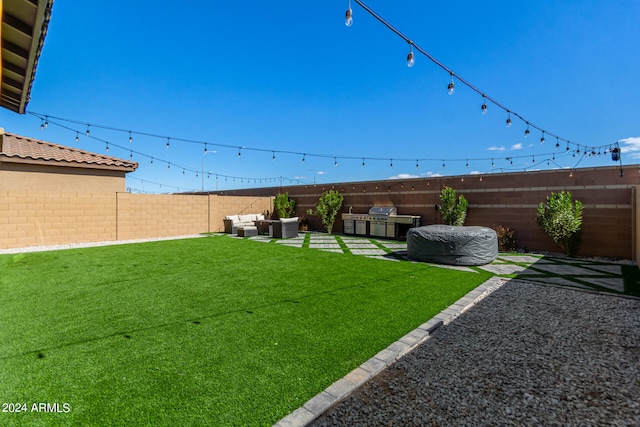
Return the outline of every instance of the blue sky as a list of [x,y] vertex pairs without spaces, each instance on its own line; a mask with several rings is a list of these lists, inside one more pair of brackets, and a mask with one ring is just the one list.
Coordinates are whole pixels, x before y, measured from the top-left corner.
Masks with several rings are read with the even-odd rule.
[[[353,0],[353,26],[343,24],[348,1],[210,2],[152,2],[115,0],[107,2],[56,1],[27,111],[49,117],[49,126],[41,131],[41,118],[0,111],[0,125],[10,132],[137,161],[141,165],[126,181],[133,191],[158,192],[201,190],[203,167],[205,190],[243,188],[293,182],[322,183],[578,167],[615,165],[605,151],[617,141],[623,149],[623,165],[636,164],[640,148],[640,1],[569,0],[532,2],[490,1],[429,2],[365,0],[366,4],[418,45],[483,93],[546,132],[544,145],[540,143],[541,131],[532,127],[529,137],[525,138],[526,123],[514,115],[511,128],[506,126],[507,112],[488,101],[488,114],[481,115],[482,96],[456,80],[455,94],[447,95],[448,73],[415,50],[415,67],[405,65],[409,44],[378,22]],[[583,157],[585,147],[594,147],[604,155]],[[89,123],[92,139],[83,136]],[[561,148],[555,151],[556,139],[559,135]]]

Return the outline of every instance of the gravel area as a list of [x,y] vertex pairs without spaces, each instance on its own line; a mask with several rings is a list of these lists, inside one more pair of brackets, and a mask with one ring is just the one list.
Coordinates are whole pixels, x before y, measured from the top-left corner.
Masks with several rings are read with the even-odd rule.
[[313,422],[311,426],[475,426],[481,425],[570,426],[640,426],[640,299],[590,293],[552,286],[533,284],[512,280],[446,326],[439,328],[431,338]]

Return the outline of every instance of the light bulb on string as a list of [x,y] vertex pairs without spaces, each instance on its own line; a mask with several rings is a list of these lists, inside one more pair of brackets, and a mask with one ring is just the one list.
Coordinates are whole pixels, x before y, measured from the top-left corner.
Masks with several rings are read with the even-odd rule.
[[345,13],[345,25],[348,27],[352,26],[353,22],[353,13],[351,7],[350,2],[349,0],[348,8],[346,12]]
[[106,145],[106,150],[108,153],[109,149],[109,144],[107,140]]
[[540,143],[541,145],[545,143],[545,132],[543,129],[542,134],[542,135],[540,139]]
[[442,167],[444,170],[445,167],[445,163],[443,159]]
[[559,141],[559,139],[560,138],[556,137],[557,143],[556,141],[555,149],[558,150],[560,146]]
[[130,150],[130,160],[132,160],[133,156],[132,150]]
[[337,158],[334,157],[334,166],[337,167],[338,165]]
[[419,169],[419,162],[420,161],[416,160],[416,169]]
[[132,143],[133,141],[132,134],[130,130],[129,132],[129,143]]
[[524,133],[525,138],[527,138],[529,136],[530,132],[529,128],[529,124],[527,121],[527,127]]
[[362,162],[362,166],[364,169],[365,165],[365,160],[363,157]]
[[451,80],[448,85],[448,95],[453,95],[455,91],[454,74],[453,72],[450,72]]
[[45,116],[44,127],[45,128],[47,128],[49,123],[48,122],[48,116]]
[[79,140],[79,135],[77,131],[76,133],[75,142],[78,142]]
[[275,161],[276,159],[275,152],[272,152],[272,161],[276,162]]
[[407,56],[407,66],[410,68],[414,66],[415,65],[415,61],[414,54],[412,48],[412,42],[409,42],[410,48],[410,50]]
[[302,163],[305,163],[306,154],[303,154],[302,161]]
[[393,168],[393,159],[390,159],[390,168]]
[[167,136],[166,149],[169,149],[170,147],[170,138],[168,137]]
[[506,120],[506,125],[507,127],[511,127],[512,123],[512,120],[510,115],[510,111],[508,111],[508,118]]
[[491,167],[494,168],[495,166],[494,159],[492,159],[491,162]]
[[466,164],[466,168],[469,168],[469,164],[467,159]]
[[41,127],[40,125],[41,130],[44,130],[45,126],[44,125],[44,121],[45,120],[41,119]]
[[168,161],[167,168],[170,169],[171,163],[169,162]]
[[488,110],[488,107],[486,103],[486,97],[483,93],[483,103],[481,107],[481,111],[483,115],[487,115],[486,114]]
[[86,135],[88,138],[90,135],[90,131],[89,126],[91,125],[87,124]]
[[154,162],[154,158],[152,157],[151,156],[150,164],[153,164]]
[[241,147],[239,147],[237,157],[240,158],[241,156]]

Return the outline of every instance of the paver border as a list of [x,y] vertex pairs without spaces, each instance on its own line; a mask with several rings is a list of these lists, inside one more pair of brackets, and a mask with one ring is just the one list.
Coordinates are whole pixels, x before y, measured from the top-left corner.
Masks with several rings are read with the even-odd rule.
[[307,425],[331,408],[345,399],[361,386],[408,353],[430,338],[433,333],[440,327],[449,323],[490,294],[504,285],[509,279],[497,277],[492,277],[471,291],[434,317],[408,333],[343,377],[309,400],[305,404],[277,422],[273,427],[303,427]]

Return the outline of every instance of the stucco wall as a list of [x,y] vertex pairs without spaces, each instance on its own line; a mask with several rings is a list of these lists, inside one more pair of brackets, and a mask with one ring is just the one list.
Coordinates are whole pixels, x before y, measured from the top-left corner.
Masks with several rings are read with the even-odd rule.
[[125,172],[119,171],[53,166],[22,164],[3,162],[0,165],[0,190],[48,191],[57,192],[92,192],[96,193],[107,192],[113,193],[125,191]]

